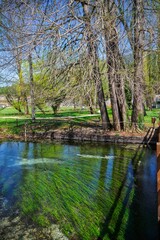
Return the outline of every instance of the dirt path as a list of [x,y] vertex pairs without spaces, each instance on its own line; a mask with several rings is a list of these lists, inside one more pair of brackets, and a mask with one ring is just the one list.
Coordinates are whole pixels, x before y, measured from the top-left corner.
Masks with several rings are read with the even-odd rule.
[[[60,117],[47,117],[45,118],[37,117],[36,120],[43,120],[48,119],[46,120],[51,119],[55,120],[64,119],[72,119],[79,118],[90,117],[94,117],[98,116],[97,117],[101,115],[97,114],[85,114],[87,115],[72,116],[64,117],[66,116],[62,117],[64,116]],[[0,118],[5,119],[18,119],[31,120],[31,118],[27,118],[19,116],[1,116]]]

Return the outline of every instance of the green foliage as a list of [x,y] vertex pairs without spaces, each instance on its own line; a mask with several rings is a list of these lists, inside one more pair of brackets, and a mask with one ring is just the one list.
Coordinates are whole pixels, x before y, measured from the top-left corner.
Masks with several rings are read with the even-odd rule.
[[8,88],[10,87],[6,86],[8,87],[0,87],[0,95],[6,95],[7,91],[8,93]]
[[160,74],[158,62],[158,55],[156,52],[152,51],[146,51],[146,54],[144,58],[144,69],[145,87],[145,93],[146,103],[147,107],[151,108],[152,106],[153,100],[155,96],[155,95],[160,93],[159,82]]
[[37,216],[33,217],[33,221],[39,225],[39,226],[46,227],[50,225],[50,223],[47,217],[41,214],[40,214]]

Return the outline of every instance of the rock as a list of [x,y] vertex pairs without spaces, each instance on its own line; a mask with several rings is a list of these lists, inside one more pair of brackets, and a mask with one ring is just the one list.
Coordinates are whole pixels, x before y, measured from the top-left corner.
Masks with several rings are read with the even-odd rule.
[[58,225],[54,224],[53,224],[49,227],[44,228],[36,227],[30,224],[31,225],[25,225],[20,218],[20,217],[17,216],[11,220],[9,217],[5,217],[0,220],[0,232],[1,240],[68,240],[68,239],[60,230]]

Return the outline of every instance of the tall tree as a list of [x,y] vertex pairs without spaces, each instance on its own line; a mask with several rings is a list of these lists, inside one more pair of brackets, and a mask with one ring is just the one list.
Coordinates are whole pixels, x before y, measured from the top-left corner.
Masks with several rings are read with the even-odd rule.
[[28,57],[29,69],[29,75],[30,85],[30,89],[31,105],[31,117],[34,122],[35,119],[35,104],[34,89],[34,82],[33,73],[33,69],[32,56],[30,52]]
[[144,113],[144,98],[143,94],[144,88],[144,84],[143,65],[143,61],[144,41],[144,1],[142,0],[135,0],[133,1],[134,21],[134,90],[133,101],[132,120],[132,124],[133,128],[137,128],[139,122],[143,121]]
[[111,126],[107,110],[106,106],[105,101],[104,93],[102,84],[101,77],[100,73],[98,56],[97,51],[97,37],[92,29],[93,29],[91,18],[94,11],[94,7],[88,3],[84,2],[81,2],[83,8],[84,14],[85,29],[86,31],[87,39],[88,59],[90,59],[91,67],[91,79],[92,77],[95,83],[97,93],[97,97],[100,111],[101,114],[102,124],[103,129],[109,129],[112,127]]
[[123,66],[122,58],[119,49],[119,45],[118,32],[116,26],[117,18],[115,5],[114,1],[110,0],[104,0],[102,5],[103,9],[102,11],[103,13],[102,19],[103,17],[104,32],[106,47],[107,62],[108,68],[108,76],[110,95],[112,108],[113,120],[113,124],[114,130],[116,130],[125,129],[126,119],[126,102],[124,88],[124,80],[122,74],[121,74]]

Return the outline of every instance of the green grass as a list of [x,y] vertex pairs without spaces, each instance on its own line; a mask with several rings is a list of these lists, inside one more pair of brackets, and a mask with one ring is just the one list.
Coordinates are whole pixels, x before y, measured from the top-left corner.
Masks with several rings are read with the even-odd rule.
[[[98,110],[96,111],[96,115],[90,115],[90,114],[89,110],[85,109],[85,110],[69,108],[64,107],[66,108],[61,108],[59,112],[55,115],[53,113],[51,109],[46,109],[46,114],[42,114],[41,112],[37,111],[36,114],[36,121],[39,121],[39,127],[45,125],[45,124],[51,127],[57,128],[68,127],[72,125],[79,126],[77,125],[90,124],[95,124],[95,125],[100,123],[100,114],[98,114]],[[7,107],[9,108],[1,109],[0,112],[0,129],[1,129],[7,133],[15,134],[19,134],[21,131],[23,127],[26,122],[29,124],[31,123],[31,119],[30,115],[24,115],[19,113],[18,111],[11,107]],[[144,118],[144,123],[142,123],[142,125],[148,128],[153,126],[152,121],[151,122],[152,117],[155,117],[156,119],[155,127],[158,127],[158,123],[160,122],[159,118],[160,116],[160,109],[154,109],[151,111],[147,111],[147,115]],[[110,109],[107,111],[112,123],[112,110]],[[131,116],[131,111],[129,110],[127,115]]]
[[156,122],[155,126],[158,126],[158,124],[160,121],[159,116],[160,118],[160,109],[154,109],[151,111],[147,111],[147,116],[144,117],[144,122],[146,125],[147,126],[152,126],[152,123],[151,118],[154,117],[156,118]]
[[75,117],[81,115],[85,115],[90,114],[90,112],[86,110],[77,109],[77,110],[69,108],[62,108],[57,114],[53,114],[53,112],[51,111],[47,111],[45,115],[41,112],[37,111],[36,116],[37,117],[41,117],[45,118],[50,117]]
[[7,117],[12,116],[23,116],[23,114],[20,114],[15,108],[11,107],[6,107],[8,108],[0,109],[0,117],[3,116],[9,116]]
[[[41,112],[37,111],[36,114],[36,123],[38,120],[38,127],[45,125],[55,128],[69,127],[69,126],[74,124],[77,125],[80,123],[86,123],[91,121],[92,120],[98,120],[99,118],[99,113],[97,118],[97,116],[84,116],[90,114],[90,112],[86,110],[66,108],[62,108],[55,116],[52,111],[47,109],[46,114],[42,114]],[[24,126],[25,123],[31,124],[31,118],[28,114],[27,116],[19,113],[18,111],[11,107],[2,110],[1,108],[0,115],[0,125],[3,130],[5,129],[5,132],[9,134],[9,133],[14,134],[19,134]],[[68,118],[68,120],[65,119]]]

